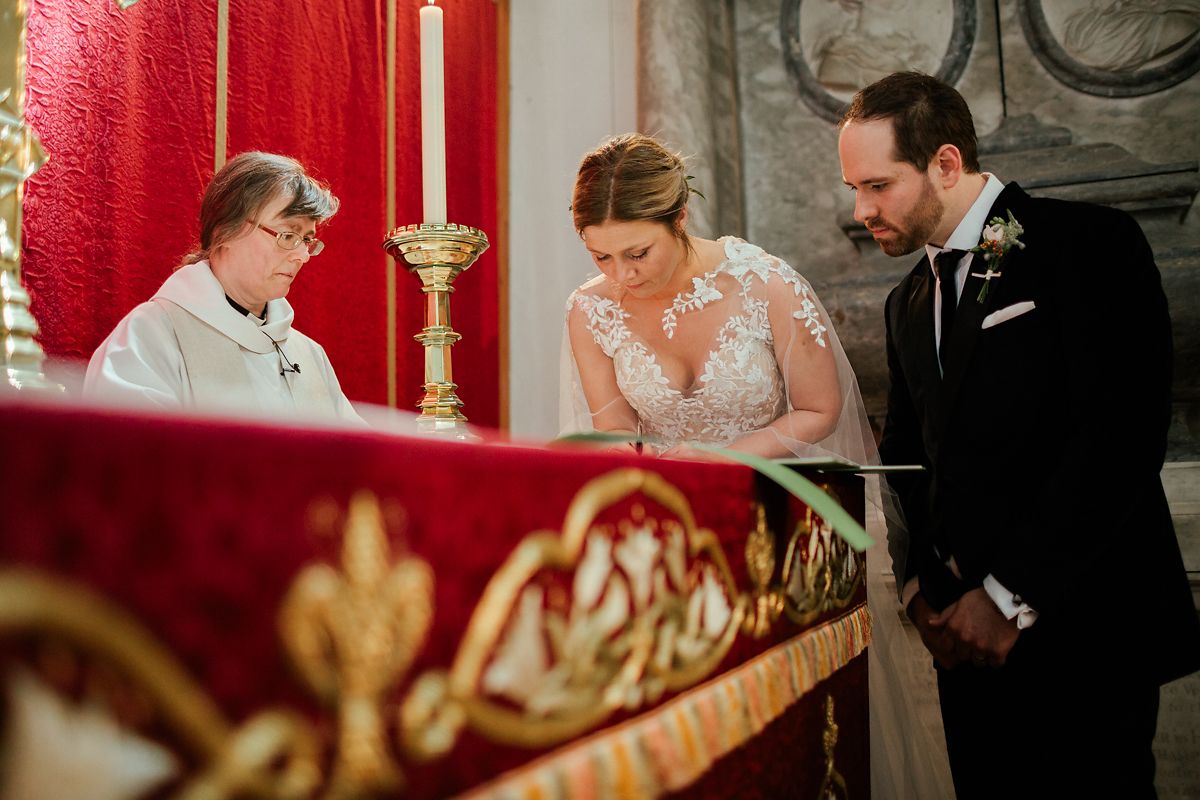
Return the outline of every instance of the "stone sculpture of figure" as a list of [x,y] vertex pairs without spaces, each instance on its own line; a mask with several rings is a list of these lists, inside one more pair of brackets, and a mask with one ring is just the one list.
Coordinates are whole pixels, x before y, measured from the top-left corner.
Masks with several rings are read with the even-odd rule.
[[1092,0],[1070,14],[1066,19],[1062,44],[1072,57],[1091,67],[1112,71],[1133,71],[1147,66],[1160,59],[1171,55],[1194,42],[1200,34],[1200,0],[1110,0],[1106,3]]

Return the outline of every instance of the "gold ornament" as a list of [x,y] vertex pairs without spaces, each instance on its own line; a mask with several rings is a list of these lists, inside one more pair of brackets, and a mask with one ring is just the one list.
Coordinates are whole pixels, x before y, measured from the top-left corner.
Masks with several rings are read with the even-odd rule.
[[[788,545],[783,566],[782,585],[784,613],[797,624],[808,625],[825,612],[846,608],[852,601],[863,579],[865,556],[852,550],[843,538],[834,535],[827,522],[807,508],[804,520],[798,523]],[[832,493],[830,486],[821,486],[824,491]]]
[[382,708],[384,693],[405,674],[421,648],[433,618],[433,573],[425,562],[409,557],[393,565],[378,502],[369,492],[360,492],[352,499],[343,542],[341,571],[323,564],[309,566],[297,576],[281,607],[280,630],[285,646],[300,676],[315,694],[338,709],[338,745],[327,794],[333,798],[397,791],[404,786],[402,773],[390,754]]
[[832,695],[827,695],[825,699],[825,728],[822,734],[822,742],[825,760],[825,774],[817,796],[821,800],[844,800],[849,797],[844,778],[837,770],[834,761],[834,755],[838,737],[838,728],[834,716],[834,701]]
[[466,439],[466,420],[453,378],[451,348],[462,336],[451,327],[450,296],[454,290],[453,282],[488,248],[488,236],[478,229],[449,223],[413,225],[397,228],[390,232],[382,245],[398,264],[403,264],[420,279],[426,299],[424,330],[414,338],[424,347],[425,380],[423,397],[417,405],[422,411],[417,423],[420,430],[432,433],[445,433]]
[[178,796],[190,800],[219,800],[237,797],[310,798],[320,782],[319,751],[316,736],[307,721],[291,711],[275,710],[260,712],[235,729],[173,655],[160,645],[137,621],[103,597],[59,579],[32,570],[10,569],[0,571],[0,637],[29,633],[53,636],[69,649],[118,673],[146,698],[161,726],[174,734],[199,765],[196,775],[184,784]]
[[20,261],[24,184],[47,160],[35,133],[24,119],[26,6],[25,0],[16,0],[0,11],[0,114],[0,368],[4,372],[1,386],[62,392],[63,387],[47,379],[43,372],[44,352],[36,340],[38,326],[29,309],[30,298],[22,282]]
[[775,550],[776,544],[774,535],[767,526],[765,509],[762,503],[756,503],[756,527],[747,537],[745,549],[746,567],[753,589],[753,605],[743,624],[743,632],[760,639],[767,634],[775,620],[780,616],[783,608],[783,598],[777,587],[771,588],[771,582],[775,575],[776,557]]
[[[632,710],[656,701],[662,692],[690,687],[714,670],[732,644],[744,618],[749,598],[738,592],[715,534],[697,527],[685,496],[655,473],[623,468],[592,480],[581,489],[567,511],[561,533],[542,530],[526,537],[492,578],[474,612],[449,673],[429,672],[416,681],[402,709],[400,721],[406,747],[415,757],[432,758],[449,750],[464,725],[495,741],[529,748],[560,743],[594,727],[619,708]],[[600,523],[598,516],[637,493],[666,510],[667,516],[657,520],[636,504],[618,523]]]

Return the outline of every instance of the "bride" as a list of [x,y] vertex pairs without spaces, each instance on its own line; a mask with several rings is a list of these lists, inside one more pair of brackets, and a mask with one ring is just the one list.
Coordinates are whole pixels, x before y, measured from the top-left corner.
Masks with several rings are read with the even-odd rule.
[[810,284],[787,264],[754,245],[730,236],[710,241],[687,233],[690,188],[683,159],[653,138],[637,133],[610,139],[584,156],[577,176],[571,208],[575,227],[601,275],[575,290],[568,301],[562,422],[565,432],[589,430],[631,434],[645,440],[651,451],[676,457],[706,458],[693,444],[716,445],[767,457],[838,457],[858,463],[875,463],[876,451],[852,369],[827,316]]
[[[842,458],[861,465],[878,465],[878,456],[855,376],[828,316],[809,283],[783,261],[740,239],[727,237],[712,241],[687,233],[689,186],[684,161],[656,140],[638,133],[612,138],[582,158],[571,205],[575,227],[601,275],[576,289],[568,300],[563,365],[562,420],[564,433],[593,430],[635,435],[652,452],[685,458],[709,458],[712,452],[693,448],[694,444],[716,445],[768,457]],[[872,712],[872,783],[880,794],[942,795],[950,790],[944,754],[941,727],[919,718],[914,698],[933,697],[919,644],[901,630],[893,593],[883,577],[890,544],[899,560],[905,529],[891,493],[872,476],[867,479],[868,526],[879,534],[886,516],[890,533],[868,553],[868,596],[874,619],[870,674]]]

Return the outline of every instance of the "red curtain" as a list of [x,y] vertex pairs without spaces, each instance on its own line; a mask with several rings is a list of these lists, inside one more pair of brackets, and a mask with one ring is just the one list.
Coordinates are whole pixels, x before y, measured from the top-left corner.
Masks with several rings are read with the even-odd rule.
[[[51,159],[28,183],[25,207],[23,269],[46,352],[56,362],[82,362],[132,306],[149,298],[196,242],[199,199],[213,171],[216,122],[217,0],[141,0],[124,12],[107,0],[33,0],[29,12],[27,117]],[[295,156],[341,197],[341,211],[320,233],[328,249],[310,263],[288,297],[297,312],[297,327],[323,343],[350,399],[384,403],[387,385],[385,257],[381,247],[386,231],[386,0],[345,0],[339,3],[231,0],[229,8],[227,154],[259,149]],[[455,0],[445,6],[449,219],[497,235],[497,12],[494,0]],[[457,282],[453,323],[465,338],[455,347],[456,373],[472,421],[493,426],[499,421],[498,265],[492,250]],[[421,222],[418,13],[421,0],[397,0],[396,118],[397,225]],[[421,329],[423,309],[415,278],[402,271],[397,277],[397,405],[411,408],[423,379],[423,355],[410,336]]]

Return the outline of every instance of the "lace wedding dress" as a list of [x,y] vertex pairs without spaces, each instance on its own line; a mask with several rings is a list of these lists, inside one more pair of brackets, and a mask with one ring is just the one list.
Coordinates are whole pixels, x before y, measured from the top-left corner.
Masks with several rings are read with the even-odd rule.
[[[636,417],[621,424],[662,446],[693,442],[725,446],[770,424],[791,411],[790,397],[814,376],[805,372],[796,350],[803,345],[830,349],[835,358],[843,405],[835,430],[819,442],[805,442],[777,431],[788,452],[797,457],[837,457],[862,465],[878,464],[878,455],[852,368],[825,311],[810,284],[783,261],[740,239],[724,238],[724,260],[677,296],[658,319],[640,319],[623,308],[619,288],[601,276],[574,291],[567,304],[568,316],[577,309],[597,346],[611,360],[617,387]],[[900,798],[948,795],[949,779],[939,718],[918,703],[931,697],[930,670],[920,640],[902,627],[890,575],[884,516],[896,537],[905,536],[894,500],[874,476],[867,476],[867,527],[876,541],[867,556],[868,599],[873,612],[873,643],[869,649],[872,741],[872,782],[880,795]],[[563,433],[593,430],[592,419],[606,409],[589,409],[582,390],[568,335],[564,334],[560,412]],[[689,349],[704,353],[699,362],[683,365],[672,355],[681,336],[708,346]]]
[[[617,386],[637,417],[628,426],[663,447],[686,442],[725,445],[767,426],[792,410],[790,401],[813,376],[806,375],[797,349],[803,345],[829,349],[834,354],[842,402],[839,420],[832,433],[818,442],[803,442],[778,432],[788,451],[797,456],[835,456],[858,463],[873,463],[877,457],[853,371],[811,285],[783,261],[738,238],[722,238],[725,258],[712,271],[693,279],[691,289],[677,295],[659,319],[638,319],[622,307],[620,289],[602,276],[583,285],[571,295],[566,310],[581,313],[596,344],[611,361]],[[603,410],[587,408],[568,341],[564,343],[563,432],[592,430],[592,415]],[[684,364],[671,354],[679,338],[706,343],[700,363]]]

